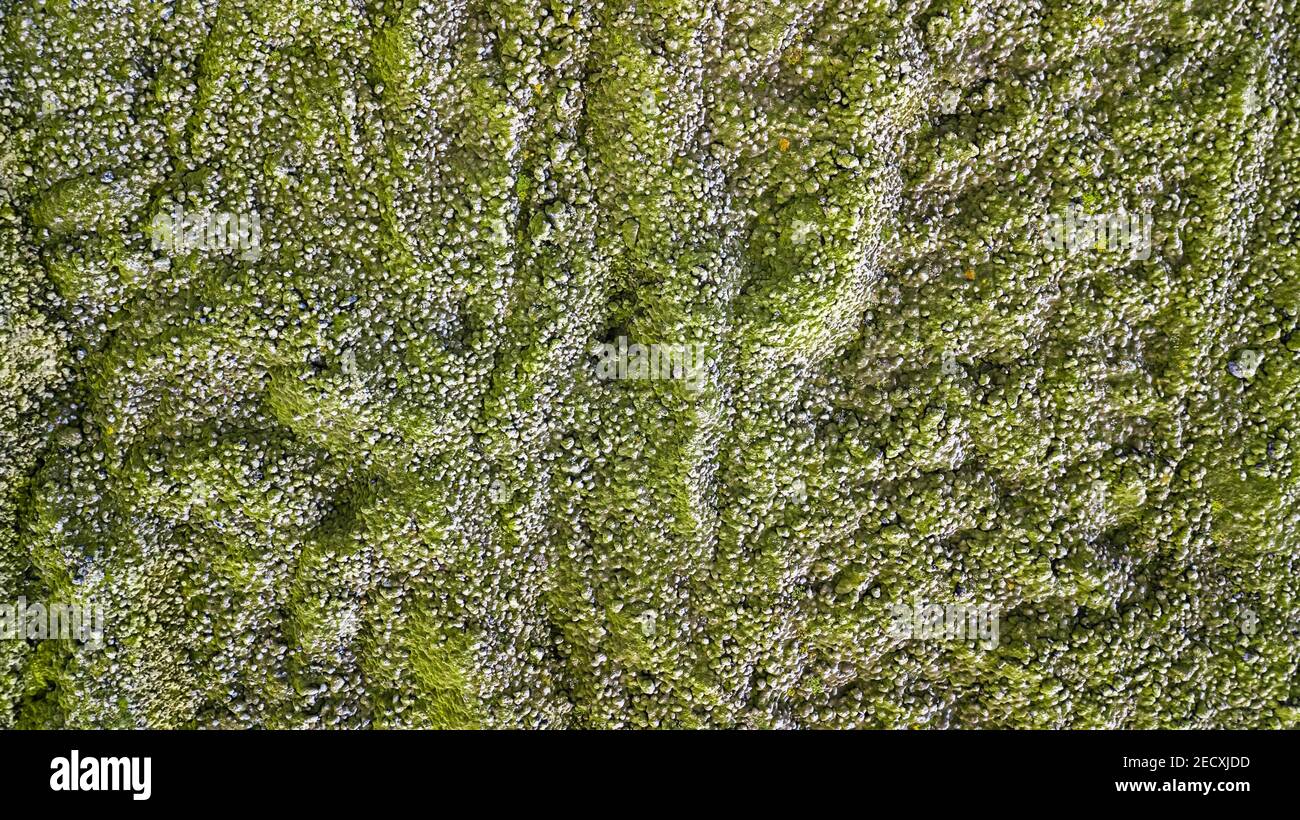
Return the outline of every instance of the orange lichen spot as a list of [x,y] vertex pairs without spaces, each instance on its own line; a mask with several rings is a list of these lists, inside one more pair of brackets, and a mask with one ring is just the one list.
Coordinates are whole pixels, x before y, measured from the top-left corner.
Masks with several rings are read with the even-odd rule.
[[969,281],[975,281],[976,277],[975,271],[972,269],[966,269],[964,273],[964,278]]
[[783,152],[788,151],[791,145],[791,141],[787,138],[783,137],[778,140],[778,146],[779,150]]

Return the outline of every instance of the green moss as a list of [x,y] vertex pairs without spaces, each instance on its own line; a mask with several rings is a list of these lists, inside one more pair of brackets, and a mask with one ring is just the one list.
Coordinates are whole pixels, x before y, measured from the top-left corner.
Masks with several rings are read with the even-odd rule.
[[[449,12],[414,2],[235,2],[107,16],[81,4],[18,2],[0,28],[0,55],[12,80],[0,93],[0,602],[19,595],[105,600],[111,641],[99,652],[56,643],[0,645],[0,726],[318,727],[1293,726],[1297,431],[1295,184],[1294,54],[1268,49],[1289,22],[1160,1],[1117,18],[1095,3],[982,3],[848,4],[476,2]],[[175,204],[258,215],[264,231],[257,258],[153,247],[152,218]],[[1075,204],[1085,213],[1151,213],[1151,257],[1048,247],[1037,227]],[[999,645],[890,636],[892,607],[916,600],[994,605],[1002,615]],[[702,346],[702,379],[603,379],[592,350],[617,340]]]

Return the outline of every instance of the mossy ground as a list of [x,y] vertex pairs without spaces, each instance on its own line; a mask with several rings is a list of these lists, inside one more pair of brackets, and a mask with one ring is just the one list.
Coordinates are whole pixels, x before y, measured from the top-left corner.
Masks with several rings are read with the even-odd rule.
[[[1295,726],[1298,700],[1300,277],[1297,243],[1300,61],[1294,0],[699,2],[221,0],[13,0],[0,16],[0,599],[95,601],[107,607],[107,647],[0,641],[0,726],[782,726]],[[1033,226],[1071,206],[1152,214],[1151,257],[1047,250]],[[260,216],[261,258],[155,249],[148,226],[174,206]],[[707,346],[709,368],[699,392],[673,380],[599,381],[590,363],[593,346],[617,339]],[[997,605],[1004,615],[998,646],[891,639],[889,607],[915,598]],[[1262,356],[1243,379],[1242,350]]]

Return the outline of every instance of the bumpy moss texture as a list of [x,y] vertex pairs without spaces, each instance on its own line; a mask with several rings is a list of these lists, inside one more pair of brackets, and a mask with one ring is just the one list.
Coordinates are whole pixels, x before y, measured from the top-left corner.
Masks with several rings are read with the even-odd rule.
[[[108,645],[0,641],[0,727],[794,726],[1295,726],[1300,710],[1298,589],[1300,292],[1296,238],[1300,61],[1295,0],[540,1],[258,0],[7,0],[0,12],[0,598],[104,604]],[[1151,258],[1046,249],[1031,226],[1070,207],[1152,214]],[[259,215],[262,257],[154,249],[148,226],[175,206]],[[704,343],[708,374],[694,393],[675,380],[598,380],[591,350],[622,335],[633,342]],[[997,647],[890,637],[890,606],[915,599],[997,605],[1004,615]]]

